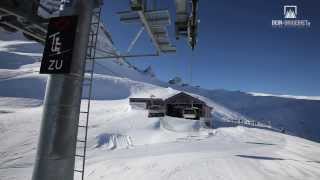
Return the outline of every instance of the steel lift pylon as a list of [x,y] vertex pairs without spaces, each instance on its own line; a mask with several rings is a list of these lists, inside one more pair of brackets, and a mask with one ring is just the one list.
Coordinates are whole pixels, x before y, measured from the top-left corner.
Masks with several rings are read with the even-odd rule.
[[80,106],[82,97],[85,68],[88,63],[88,47],[91,19],[95,0],[77,0],[76,13],[78,16],[78,20],[77,31],[75,35],[75,41],[73,51],[72,62],[70,68],[70,73],[66,74],[51,74],[48,79],[47,84],[42,117],[40,136],[35,164],[33,173],[32,180],[73,180],[74,178],[75,160],[80,111]]
[[[93,12],[97,0],[73,0],[77,3],[75,12],[79,17],[73,50],[72,62],[69,74],[52,74],[48,78],[42,118],[42,122],[39,142],[32,180],[73,180],[76,174],[80,174],[80,180],[84,179],[88,129],[92,92],[92,83],[93,77],[97,38],[98,34],[100,13],[100,3],[98,12]],[[131,11],[120,13],[120,17],[124,23],[141,23],[149,35],[158,53],[176,52],[176,48],[171,45],[166,27],[170,24],[170,16],[168,10],[148,10],[142,5],[142,9],[132,7]],[[185,29],[177,28],[177,35],[187,36],[192,40],[188,42],[195,42],[196,36],[191,34],[196,33],[198,20],[190,23],[192,19],[196,19],[196,16],[187,16],[187,19],[182,18],[174,24],[180,27],[187,27],[187,35],[184,34]],[[188,0],[176,0],[177,4],[177,12],[184,14],[189,14],[189,9],[181,6]],[[75,163],[76,159],[80,159],[79,167],[75,167]],[[121,58],[121,55],[114,54],[114,57]],[[198,8],[193,8],[195,13]],[[97,16],[99,18],[91,18]],[[143,2],[138,0],[138,6],[139,2]],[[198,2],[197,0],[191,2]]]

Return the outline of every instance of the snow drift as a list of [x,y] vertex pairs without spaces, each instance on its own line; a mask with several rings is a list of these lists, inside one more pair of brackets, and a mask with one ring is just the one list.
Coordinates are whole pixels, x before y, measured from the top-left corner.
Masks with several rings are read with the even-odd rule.
[[97,138],[97,148],[105,147],[110,150],[112,150],[122,148],[128,148],[132,146],[133,145],[131,137],[126,135],[116,134],[111,134],[103,133],[105,134],[100,134]]
[[201,121],[195,120],[191,120],[180,118],[178,118],[166,116],[163,118],[161,118],[160,123],[161,127],[162,127],[168,130],[176,132],[188,132],[199,131],[201,127],[200,122]]

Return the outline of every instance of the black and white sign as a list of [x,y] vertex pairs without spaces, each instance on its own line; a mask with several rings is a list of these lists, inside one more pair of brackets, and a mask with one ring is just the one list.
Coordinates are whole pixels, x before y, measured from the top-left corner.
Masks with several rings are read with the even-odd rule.
[[70,72],[70,67],[72,62],[73,49],[75,37],[77,22],[77,16],[65,16],[63,17],[51,18],[49,22],[48,29],[43,57],[40,70],[40,74],[65,74]]

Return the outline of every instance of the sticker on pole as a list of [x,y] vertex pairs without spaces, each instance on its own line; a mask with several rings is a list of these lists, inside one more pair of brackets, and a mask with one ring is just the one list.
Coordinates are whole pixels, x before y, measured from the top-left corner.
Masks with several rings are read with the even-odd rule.
[[49,22],[48,29],[44,51],[40,70],[40,74],[65,74],[69,73],[72,61],[73,49],[75,37],[77,22],[77,16],[65,16],[63,17],[51,18]]

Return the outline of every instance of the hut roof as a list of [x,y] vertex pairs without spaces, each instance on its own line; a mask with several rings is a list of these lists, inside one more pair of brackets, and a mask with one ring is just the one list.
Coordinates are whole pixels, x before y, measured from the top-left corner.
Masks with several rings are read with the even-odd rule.
[[186,93],[182,92],[180,93],[179,93],[173,96],[166,99],[165,102],[167,104],[176,104],[174,103],[182,104],[180,103],[187,104],[191,104],[189,103],[197,104],[201,104],[206,105],[206,103],[205,102]]
[[163,105],[164,103],[163,99],[157,98],[131,98],[129,99],[130,103],[141,103],[152,104],[159,105]]

